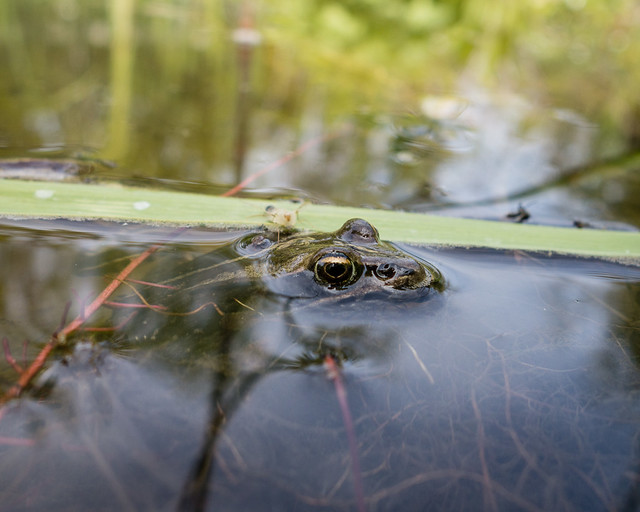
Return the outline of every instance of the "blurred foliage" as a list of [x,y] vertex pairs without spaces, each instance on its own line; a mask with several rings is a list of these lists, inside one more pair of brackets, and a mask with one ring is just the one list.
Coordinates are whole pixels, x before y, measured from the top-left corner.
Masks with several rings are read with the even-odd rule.
[[31,147],[97,148],[98,156],[111,158],[146,175],[221,182],[232,182],[234,152],[238,153],[238,106],[241,91],[249,91],[254,121],[241,144],[253,144],[252,165],[260,167],[316,133],[329,131],[334,120],[352,117],[354,112],[386,112],[419,110],[420,99],[429,94],[464,94],[479,88],[499,95],[513,90],[542,106],[573,109],[603,127],[602,153],[617,153],[639,143],[640,71],[636,58],[640,53],[640,8],[635,0],[590,1],[584,0],[499,0],[488,5],[480,0],[299,0],[291,3],[280,0],[233,1],[211,0],[5,0],[0,3],[0,60],[4,71],[0,89],[0,147],[5,153]]
[[392,2],[381,0],[349,0],[340,2],[325,0],[309,0],[281,9],[276,1],[266,2],[272,14],[266,25],[278,28],[269,32],[271,40],[284,47],[293,46],[308,54],[308,59],[323,57],[331,74],[338,68],[345,80],[357,73],[368,76],[370,86],[380,80],[393,87],[394,94],[404,85],[419,94],[426,91],[464,89],[466,80],[493,88],[518,90],[549,105],[571,108],[628,133],[637,131],[640,81],[640,69],[636,64],[640,49],[640,6],[634,0],[615,0],[611,2],[579,0],[529,0],[521,1],[499,0],[488,5],[481,0],[400,0]]

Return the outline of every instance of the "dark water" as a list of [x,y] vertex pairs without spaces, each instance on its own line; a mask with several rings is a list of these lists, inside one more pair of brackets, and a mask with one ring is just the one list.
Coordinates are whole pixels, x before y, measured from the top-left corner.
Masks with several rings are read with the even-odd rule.
[[[258,280],[244,279],[221,285],[214,280],[242,267],[230,243],[242,234],[187,231],[170,241],[134,273],[133,279],[183,286],[178,291],[129,281],[112,300],[165,306],[163,311],[105,305],[85,325],[114,331],[79,331],[54,352],[22,398],[5,404],[0,421],[0,479],[5,510],[357,510],[354,482],[362,481],[365,510],[636,510],[640,501],[640,406],[639,332],[640,270],[636,267],[580,259],[550,258],[528,254],[399,247],[437,266],[446,278],[446,289],[416,301],[366,299],[343,302],[298,299],[272,293]],[[97,294],[129,261],[155,241],[165,241],[176,234],[137,226],[4,223],[0,247],[3,264],[0,293],[2,335],[19,365],[31,360],[61,322],[66,302],[72,302],[70,316]],[[348,404],[360,468],[355,472],[349,446],[349,427],[339,403],[339,387],[326,364],[326,355],[335,359]],[[2,391],[17,380],[16,372],[3,357],[0,367]]]

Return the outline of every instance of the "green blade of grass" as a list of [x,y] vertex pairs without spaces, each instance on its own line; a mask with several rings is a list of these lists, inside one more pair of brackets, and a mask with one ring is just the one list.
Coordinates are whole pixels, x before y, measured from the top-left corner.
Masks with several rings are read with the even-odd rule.
[[[266,223],[265,207],[270,204],[294,210],[290,203],[280,203],[254,199],[228,198],[215,196],[127,187],[114,184],[85,184],[0,180],[0,216],[9,217],[84,219],[100,219],[117,221],[224,227],[250,227]],[[602,230],[565,228],[454,218],[414,213],[308,204],[300,208],[297,228],[323,231],[336,230],[347,219],[355,217],[364,218],[376,226],[384,239],[415,244],[526,250],[586,256],[638,262],[640,258],[640,233]]]

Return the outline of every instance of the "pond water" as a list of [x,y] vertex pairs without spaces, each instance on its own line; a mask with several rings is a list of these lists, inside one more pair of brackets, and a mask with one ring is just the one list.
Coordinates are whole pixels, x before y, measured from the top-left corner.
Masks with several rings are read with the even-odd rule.
[[[69,506],[96,510],[466,510],[634,510],[640,498],[639,394],[640,274],[639,268],[586,259],[552,258],[528,254],[427,248],[397,245],[396,249],[439,270],[444,277],[423,294],[365,295],[343,299],[339,288],[324,294],[285,293],[268,278],[248,269],[266,257],[264,250],[246,255],[247,233],[183,232],[179,234],[137,226],[4,222],[0,256],[15,263],[2,266],[2,328],[7,350],[22,367],[30,362],[62,320],[66,302],[73,302],[69,319],[135,256],[155,241],[164,246],[136,270],[128,284],[49,357],[44,368],[20,399],[5,404],[0,421],[0,469],[3,503],[11,510],[68,510]],[[19,377],[6,356],[0,365],[4,390]],[[150,305],[143,309],[125,308],[124,303]]]
[[[2,218],[0,226],[0,501],[6,510],[397,510],[630,511],[640,509],[640,269],[638,265],[528,253],[380,244],[334,233],[318,247],[309,242],[271,257],[290,240],[285,232],[222,232],[94,222],[44,221]],[[220,194],[248,176],[261,174],[240,194],[518,222],[638,231],[640,186],[637,9],[634,0],[617,1],[615,8],[595,2],[516,2],[489,10],[483,1],[390,3],[376,0],[346,2],[87,0],[7,0],[0,3],[0,176],[8,178],[93,180]],[[86,319],[82,311],[110,284],[123,283]],[[79,329],[59,338],[50,354],[51,339],[77,317]],[[127,279],[118,276],[135,257],[146,257]],[[41,357],[32,379],[26,369]]]

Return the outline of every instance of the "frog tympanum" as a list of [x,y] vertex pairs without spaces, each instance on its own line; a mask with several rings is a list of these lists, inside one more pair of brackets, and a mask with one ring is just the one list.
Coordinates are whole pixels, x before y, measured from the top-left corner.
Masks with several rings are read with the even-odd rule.
[[282,238],[278,233],[253,234],[240,239],[237,244],[238,252],[253,260],[260,270],[255,269],[253,274],[262,278],[272,292],[291,297],[323,297],[330,296],[355,297],[373,294],[377,296],[394,295],[401,299],[425,296],[432,289],[441,290],[443,281],[441,275],[436,268],[407,254],[388,243],[380,241],[377,229],[363,219],[350,219],[334,233],[298,234]]

